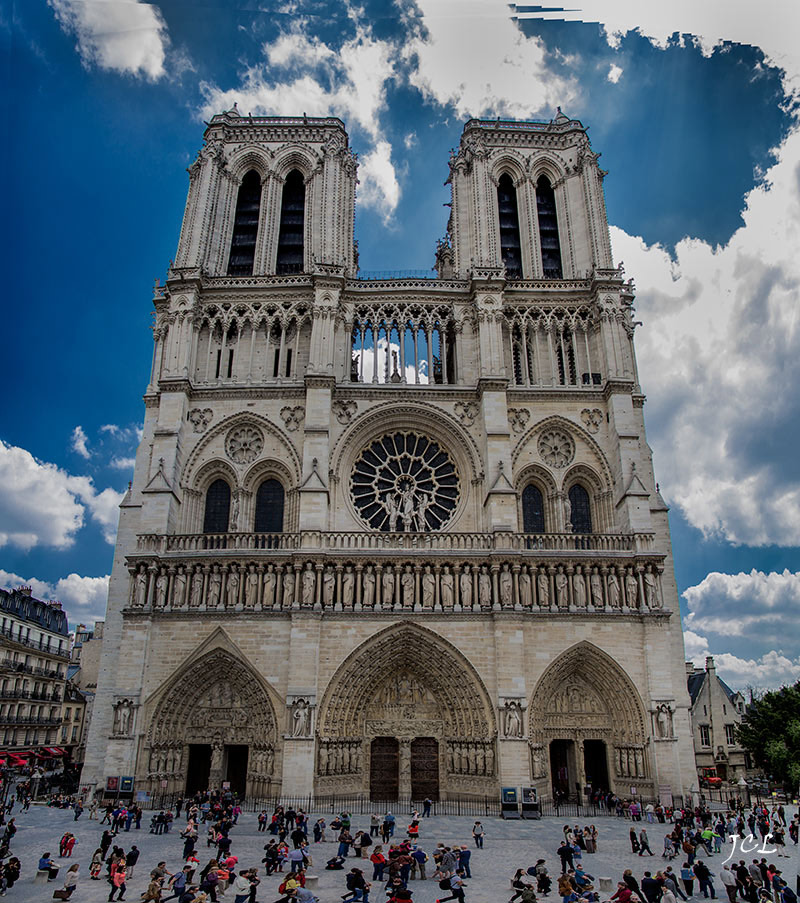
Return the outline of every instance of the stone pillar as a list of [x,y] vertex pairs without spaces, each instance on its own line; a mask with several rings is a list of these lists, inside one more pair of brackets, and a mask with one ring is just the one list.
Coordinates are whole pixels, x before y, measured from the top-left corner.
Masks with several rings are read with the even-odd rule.
[[402,797],[411,797],[411,742],[410,738],[403,738],[399,740],[399,795]]

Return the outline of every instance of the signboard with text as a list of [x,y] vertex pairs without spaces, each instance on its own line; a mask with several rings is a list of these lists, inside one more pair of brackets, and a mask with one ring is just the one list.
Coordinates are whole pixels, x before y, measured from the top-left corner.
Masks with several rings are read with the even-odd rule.
[[119,790],[120,779],[119,776],[107,776],[106,783],[106,793],[117,793]]

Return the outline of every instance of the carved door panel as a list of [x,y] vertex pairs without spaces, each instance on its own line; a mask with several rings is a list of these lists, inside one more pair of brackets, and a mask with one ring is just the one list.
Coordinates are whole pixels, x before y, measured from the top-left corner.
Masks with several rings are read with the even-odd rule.
[[412,799],[419,801],[427,797],[435,801],[439,800],[439,751],[438,742],[435,738],[423,737],[411,741],[411,789]]
[[370,796],[372,800],[397,800],[399,792],[399,743],[397,739],[392,737],[379,737],[372,740],[370,758]]

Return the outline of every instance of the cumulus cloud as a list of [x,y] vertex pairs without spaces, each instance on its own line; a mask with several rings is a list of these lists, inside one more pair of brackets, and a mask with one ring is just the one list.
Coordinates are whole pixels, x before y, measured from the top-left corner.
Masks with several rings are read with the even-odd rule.
[[107,600],[109,576],[93,577],[80,576],[76,573],[72,573],[54,583],[41,580],[35,577],[23,578],[13,573],[0,569],[0,588],[13,589],[23,585],[30,586],[34,597],[43,600],[61,601],[71,624],[83,623],[90,624],[95,620],[104,618]]
[[686,590],[683,595],[688,607],[688,613],[684,620],[684,639],[687,657],[700,666],[711,653],[722,677],[738,687],[747,685],[774,686],[792,682],[800,677],[800,623],[796,616],[800,600],[800,574],[788,571],[767,573],[753,570],[748,573],[726,574],[713,571],[700,583]]
[[[528,118],[546,111],[551,114],[557,105],[567,105],[577,97],[576,83],[553,70],[543,41],[537,37],[526,37],[510,15],[508,5],[501,0],[416,0],[415,6],[420,18],[416,33],[405,45],[404,54],[411,62],[410,80],[428,99],[443,105],[452,106],[459,117],[489,115]],[[415,16],[413,11],[408,17],[413,23]]]
[[361,158],[359,170],[360,185],[358,191],[359,200],[364,206],[376,208],[383,211],[384,220],[388,221],[399,200],[400,188],[391,158],[392,148],[388,141],[380,140],[372,150]]
[[623,73],[623,69],[619,66],[615,64],[612,64],[609,69],[607,76],[607,80],[613,84],[617,84]]
[[166,24],[158,7],[138,0],[47,0],[60,24],[66,33],[74,34],[77,40],[77,49],[84,64],[156,81],[165,75],[165,60],[169,41]]
[[109,466],[114,469],[123,470],[132,470],[135,464],[135,457],[113,457]]
[[71,448],[87,461],[91,456],[91,452],[88,450],[87,443],[88,438],[81,425],[75,427],[71,436]]
[[37,460],[25,449],[8,445],[0,440],[0,546],[13,545],[26,550],[38,546],[48,546],[59,549],[69,548],[74,543],[76,534],[84,525],[87,509],[92,520],[99,524],[107,541],[113,544],[118,520],[118,506],[124,495],[108,488],[98,492],[90,477],[72,475],[53,464]]

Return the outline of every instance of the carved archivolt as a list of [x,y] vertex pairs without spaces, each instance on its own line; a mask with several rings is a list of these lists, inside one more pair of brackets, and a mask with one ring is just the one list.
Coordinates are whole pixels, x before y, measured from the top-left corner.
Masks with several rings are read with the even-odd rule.
[[489,698],[480,678],[466,658],[444,639],[431,631],[411,624],[399,624],[380,632],[365,642],[347,657],[329,683],[320,711],[318,731],[321,738],[332,739],[362,737],[381,734],[391,726],[393,736],[426,734],[465,741],[490,741],[496,733],[495,720]]

